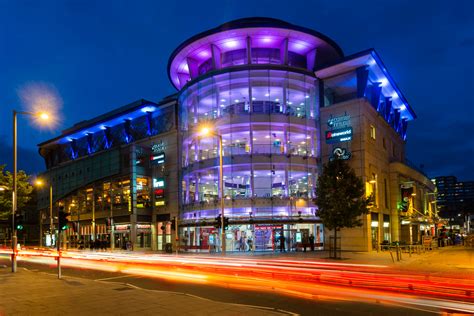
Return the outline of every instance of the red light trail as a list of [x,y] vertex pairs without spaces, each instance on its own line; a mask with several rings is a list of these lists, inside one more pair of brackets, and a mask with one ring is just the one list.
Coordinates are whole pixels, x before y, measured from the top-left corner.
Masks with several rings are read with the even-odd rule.
[[[221,257],[183,255],[131,254],[99,252],[86,252],[64,251],[62,255],[61,264],[66,267],[114,272],[163,279],[175,282],[196,283],[213,285],[244,290],[261,291],[271,291],[307,299],[317,298],[347,300],[375,300],[391,304],[405,304],[446,309],[474,313],[474,280],[468,279],[436,277],[420,273],[403,273],[395,271],[388,266],[380,265],[341,263],[307,260],[303,260]],[[46,264],[54,266],[56,252],[29,250],[20,250],[18,260]],[[0,254],[11,254],[9,250],[0,250]]]

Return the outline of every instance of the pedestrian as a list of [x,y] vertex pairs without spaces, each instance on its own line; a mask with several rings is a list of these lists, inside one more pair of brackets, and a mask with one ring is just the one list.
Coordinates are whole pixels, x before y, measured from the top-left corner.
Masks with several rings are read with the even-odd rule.
[[286,239],[284,235],[283,236],[283,232],[281,232],[281,234],[279,238],[280,244],[280,252],[286,252],[285,245],[285,241]]
[[249,237],[247,240],[247,242],[249,249],[248,251],[252,251],[252,239]]
[[94,241],[93,240],[89,240],[89,247],[92,252],[94,249]]
[[246,249],[244,249],[245,241],[244,243],[244,238],[241,234],[239,241],[239,251],[242,251]]
[[315,238],[313,234],[312,233],[309,237],[310,248],[312,252],[313,250],[314,252],[315,245],[314,240],[315,242]]

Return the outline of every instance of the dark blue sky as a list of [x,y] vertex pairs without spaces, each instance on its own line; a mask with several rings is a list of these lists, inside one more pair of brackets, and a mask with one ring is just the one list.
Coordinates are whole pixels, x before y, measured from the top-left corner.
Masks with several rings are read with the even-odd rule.
[[44,83],[55,87],[63,102],[63,118],[59,127],[54,131],[38,131],[23,117],[19,123],[19,168],[34,172],[43,170],[43,163],[37,152],[36,144],[59,134],[61,130],[81,120],[90,118],[141,98],[156,101],[175,92],[168,80],[166,69],[168,58],[175,47],[190,36],[233,19],[252,16],[265,16],[277,18],[322,32],[336,41],[347,55],[372,47],[376,49],[419,117],[408,128],[407,157],[418,164],[423,164],[428,175],[454,175],[463,180],[474,180],[474,114],[474,1],[286,1],[122,1],[26,1],[2,0],[0,4],[0,164],[11,162],[11,110],[23,108],[18,91],[32,83]]

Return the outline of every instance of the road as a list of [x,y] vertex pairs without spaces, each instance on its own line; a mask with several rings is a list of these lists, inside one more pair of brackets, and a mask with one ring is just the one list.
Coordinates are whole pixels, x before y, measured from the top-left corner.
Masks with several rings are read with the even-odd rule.
[[[474,288],[473,283],[468,280],[444,280],[440,278],[428,281],[424,275],[402,275],[389,270],[386,266],[370,265],[342,264],[312,261],[298,261],[275,259],[225,258],[198,256],[185,256],[76,252],[65,252],[63,260],[63,275],[126,284],[150,290],[186,293],[218,301],[267,307],[302,315],[396,315],[418,315],[437,314],[443,311],[451,311],[474,312],[474,306],[470,291]],[[23,253],[19,260],[19,266],[34,270],[55,273],[54,254],[33,251]],[[9,260],[3,256],[0,264],[9,264]]]

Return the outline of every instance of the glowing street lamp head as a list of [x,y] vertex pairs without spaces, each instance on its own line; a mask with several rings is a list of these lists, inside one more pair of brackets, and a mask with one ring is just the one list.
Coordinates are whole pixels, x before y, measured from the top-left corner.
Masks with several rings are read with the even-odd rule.
[[41,120],[44,121],[49,121],[50,117],[50,115],[48,113],[44,112],[40,112],[38,115]]
[[55,87],[45,83],[30,83],[20,88],[18,92],[21,100],[24,106],[25,111],[33,114],[33,121],[34,125],[38,125],[44,127],[52,128],[56,127],[60,120],[60,109],[63,103]]
[[40,179],[38,179],[35,181],[35,185],[41,187],[39,186],[43,186],[44,182]]
[[210,129],[207,127],[202,127],[200,130],[200,135],[202,136],[206,136],[210,134]]

